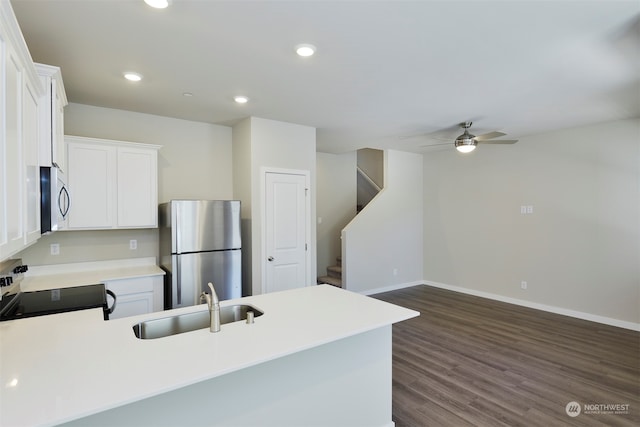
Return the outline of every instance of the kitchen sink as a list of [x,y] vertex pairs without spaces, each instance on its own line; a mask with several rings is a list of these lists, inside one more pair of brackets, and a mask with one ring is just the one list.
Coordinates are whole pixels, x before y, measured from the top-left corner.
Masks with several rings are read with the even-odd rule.
[[[210,327],[210,318],[208,310],[201,311],[141,322],[133,326],[133,330],[136,337],[140,339],[155,339],[206,328]],[[254,319],[264,314],[263,312],[252,306],[247,305],[220,306],[220,316],[221,324],[226,324],[234,322],[246,320],[248,312],[254,312]]]

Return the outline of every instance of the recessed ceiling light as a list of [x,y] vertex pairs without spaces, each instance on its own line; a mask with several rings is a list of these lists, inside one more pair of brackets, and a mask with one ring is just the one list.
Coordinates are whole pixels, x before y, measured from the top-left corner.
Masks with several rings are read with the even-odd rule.
[[184,91],[183,96],[188,97],[192,97],[193,95],[193,93],[189,92],[185,92]]
[[250,99],[246,96],[240,95],[234,97],[234,100],[236,103],[243,104],[247,103],[249,100]]
[[130,81],[137,82],[141,80],[143,76],[138,73],[134,72],[125,72],[124,75],[125,78]]
[[304,57],[308,57],[314,55],[315,51],[316,51],[316,47],[310,44],[300,44],[296,46],[295,45],[295,50],[298,55]]
[[145,3],[151,7],[159,9],[163,9],[168,7],[170,3],[170,0],[144,0]]

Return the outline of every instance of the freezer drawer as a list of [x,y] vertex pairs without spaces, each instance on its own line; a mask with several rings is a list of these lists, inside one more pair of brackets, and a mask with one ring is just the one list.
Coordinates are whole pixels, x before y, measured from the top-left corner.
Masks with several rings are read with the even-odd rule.
[[169,301],[165,301],[167,308],[176,308],[200,304],[199,297],[202,291],[208,292],[207,282],[212,282],[220,301],[242,297],[241,274],[241,250],[227,250],[225,251],[218,251],[172,255],[172,262],[173,266],[170,283],[172,288],[166,292]]

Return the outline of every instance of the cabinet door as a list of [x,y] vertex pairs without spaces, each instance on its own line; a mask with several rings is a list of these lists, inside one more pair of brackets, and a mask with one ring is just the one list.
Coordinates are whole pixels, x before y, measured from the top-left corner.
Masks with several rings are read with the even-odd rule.
[[152,228],[157,227],[157,151],[147,149],[118,147],[117,170],[117,227],[147,227]]
[[[8,254],[7,239],[7,215],[8,211],[7,198],[7,190],[6,186],[7,182],[7,145],[5,120],[6,116],[6,90],[0,94],[0,260],[5,259],[5,253]],[[6,42],[3,34],[0,30],[0,87],[4,87],[6,76]]]
[[64,140],[64,114],[63,110],[67,102],[64,86],[62,80],[61,71],[59,67],[35,63],[35,68],[45,92],[40,99],[39,105],[40,151],[40,166],[56,166],[65,173],[66,171],[66,159],[65,155],[66,151]]
[[22,75],[20,62],[10,45],[5,45],[5,109],[5,139],[4,188],[5,196],[4,205],[5,227],[2,245],[3,249],[2,253],[6,255],[19,251],[24,245],[24,228],[23,224],[24,212],[24,201],[23,197],[24,191],[22,175],[23,161],[22,128],[21,124],[22,100]]
[[38,117],[38,96],[33,86],[26,80],[23,92],[23,109],[22,126],[24,165],[24,173],[23,177],[25,193],[25,210],[24,225],[25,229],[24,244],[28,245],[34,242],[40,238],[40,191],[39,160],[38,156],[39,152]]
[[162,311],[164,306],[163,291],[163,283],[162,276],[149,276],[127,279],[110,280],[105,282],[107,288],[115,293],[117,298],[115,310],[109,318],[114,319],[131,316],[151,313],[155,311]]
[[40,198],[38,122],[39,102],[42,90],[27,48],[8,1],[0,1],[0,188],[0,261],[20,251],[40,237]]
[[153,292],[140,292],[142,293],[119,295],[116,292],[117,302],[115,310],[109,315],[109,319],[115,319],[149,313],[153,312]]
[[115,159],[116,151],[114,147],[104,146],[95,144],[69,143],[67,147],[69,168],[68,174],[70,198],[70,209],[68,219],[68,229],[89,229],[112,228],[115,223],[115,195]]
[[57,81],[54,78],[51,84],[52,90],[52,99],[53,103],[52,108],[52,121],[51,125],[52,145],[52,159],[53,163],[57,164],[60,169],[66,172],[66,145],[64,142],[64,110],[65,102],[62,97]]

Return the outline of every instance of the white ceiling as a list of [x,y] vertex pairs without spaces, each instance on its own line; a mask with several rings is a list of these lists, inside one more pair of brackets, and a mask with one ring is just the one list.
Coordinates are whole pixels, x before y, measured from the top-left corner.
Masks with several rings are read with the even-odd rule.
[[[317,127],[318,151],[339,153],[365,147],[420,151],[423,144],[440,142],[422,134],[439,131],[466,120],[474,120],[473,134],[496,130],[508,133],[508,139],[591,123],[640,116],[640,0],[568,1],[252,1],[175,0],[167,10],[151,9],[140,0],[10,0],[35,62],[61,66],[68,98],[72,102],[231,126],[248,115]],[[317,54],[310,58],[297,58],[292,48],[301,42],[317,45]],[[123,71],[136,70],[146,78],[135,85],[122,79]],[[234,104],[232,97],[240,93],[251,98],[247,105]],[[461,132],[449,130],[452,138]]]

